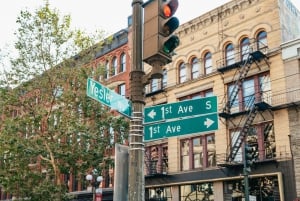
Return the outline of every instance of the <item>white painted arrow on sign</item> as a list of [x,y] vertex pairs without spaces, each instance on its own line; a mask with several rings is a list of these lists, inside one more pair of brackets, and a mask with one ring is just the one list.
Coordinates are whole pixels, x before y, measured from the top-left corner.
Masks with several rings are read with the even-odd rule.
[[205,128],[209,128],[214,122],[214,121],[208,118],[206,118],[206,122],[205,120],[204,125],[207,127]]
[[156,117],[156,113],[153,108],[147,115],[151,118],[154,119],[155,115]]

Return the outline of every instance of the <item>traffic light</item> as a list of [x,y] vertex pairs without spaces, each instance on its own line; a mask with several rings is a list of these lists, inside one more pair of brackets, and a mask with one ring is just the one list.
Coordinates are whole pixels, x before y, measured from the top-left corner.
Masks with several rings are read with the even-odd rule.
[[245,153],[244,157],[245,155],[244,161],[245,159],[245,165],[249,173],[251,171],[250,167],[254,165],[253,164],[257,157],[257,151],[255,147],[256,146],[250,146],[247,144],[245,144],[244,153]]
[[[172,56],[174,53],[174,49],[179,46],[179,37],[172,34],[179,26],[179,21],[174,15],[178,7],[178,0],[150,0],[144,4],[144,24],[143,55],[143,61],[155,68],[160,68],[165,65],[172,61]],[[159,69],[154,69],[155,71]]]

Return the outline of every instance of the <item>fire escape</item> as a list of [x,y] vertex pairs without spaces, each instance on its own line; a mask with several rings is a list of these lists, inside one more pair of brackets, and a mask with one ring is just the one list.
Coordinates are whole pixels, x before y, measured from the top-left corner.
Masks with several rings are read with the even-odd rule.
[[[242,89],[244,80],[247,78],[248,73],[252,68],[257,67],[260,71],[263,66],[267,65],[269,69],[269,64],[267,54],[266,56],[267,47],[261,48],[257,43],[257,41],[249,44],[249,49],[246,54],[239,53],[242,57],[241,61],[234,63],[230,65],[226,65],[218,69],[223,75],[225,72],[235,70],[235,73],[233,77],[233,84],[231,90],[225,94],[224,99],[222,102],[223,106],[219,116],[225,119],[225,121],[230,121],[234,117],[241,115],[241,119],[237,125],[235,123],[235,128],[239,128],[237,133],[235,135],[231,140],[231,144],[227,148],[227,152],[225,158],[224,155],[220,165],[224,164],[224,166],[232,164],[234,162],[237,155],[240,151],[243,143],[246,139],[248,132],[251,132],[251,126],[258,112],[261,112],[270,109],[271,107],[262,97],[258,98],[254,94],[248,97],[247,101],[244,102],[244,109],[237,112],[232,110],[233,105],[235,104],[238,97],[239,91]],[[266,136],[270,130],[271,125],[266,127],[265,132],[264,130]]]
[[150,148],[146,148],[145,155],[144,154],[145,168],[145,176],[148,177],[163,177],[167,176],[168,168],[168,156],[164,153],[167,153],[167,148],[165,147],[152,147],[149,149]]

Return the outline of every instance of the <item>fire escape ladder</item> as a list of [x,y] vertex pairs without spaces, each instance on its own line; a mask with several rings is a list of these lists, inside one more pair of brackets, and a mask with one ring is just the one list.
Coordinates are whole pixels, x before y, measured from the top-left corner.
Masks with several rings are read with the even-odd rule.
[[249,114],[247,116],[243,126],[239,133],[237,137],[237,139],[233,144],[231,148],[231,151],[228,157],[227,161],[231,162],[232,160],[233,162],[240,148],[241,147],[246,135],[247,134],[250,127],[251,126],[256,115],[258,110],[258,106],[257,106],[253,104],[252,108],[249,110]]
[[145,152],[144,156],[145,166],[146,175],[153,175],[154,171],[153,168],[153,164],[151,162],[150,152]]
[[[249,54],[246,60],[243,61],[240,68],[239,67],[238,77],[235,82],[233,86],[234,86],[231,92],[230,93],[226,103],[223,109],[222,113],[229,114],[230,112],[230,110],[237,96],[239,91],[241,88],[242,83],[247,75],[253,62],[252,55],[253,54]],[[220,116],[222,116],[221,114]]]
[[267,139],[268,136],[273,127],[273,123],[268,123],[264,130],[264,139]]

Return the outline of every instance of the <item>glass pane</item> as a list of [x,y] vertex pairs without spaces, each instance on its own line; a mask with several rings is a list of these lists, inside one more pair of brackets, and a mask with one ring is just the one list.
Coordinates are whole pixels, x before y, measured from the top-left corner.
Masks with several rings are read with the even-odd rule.
[[267,33],[264,31],[263,31],[259,33],[257,37],[258,47],[258,49],[262,49],[267,47]]
[[216,164],[216,158],[215,141],[215,137],[214,135],[210,135],[206,137],[207,145],[207,163],[208,161],[207,165],[208,167],[215,166]]
[[181,164],[182,170],[188,170],[189,168],[189,141],[187,140],[183,141],[182,140],[181,147]]
[[211,52],[210,54],[209,52],[205,54],[204,62],[205,74],[208,74],[212,72],[212,63]]
[[271,85],[270,76],[268,75],[264,75],[259,77],[260,88],[261,96],[261,101],[263,101],[267,103],[271,104],[272,97],[271,96]]
[[191,75],[192,79],[194,79],[199,77],[199,68],[200,66],[197,58],[193,58],[192,63],[192,77]]
[[[240,136],[240,131],[232,131],[231,134],[231,146],[233,147],[236,142],[237,142],[238,138],[239,134]],[[242,160],[242,148],[240,147],[233,161],[237,162],[241,162]]]
[[241,42],[241,55],[242,59],[241,57],[242,60],[246,60],[248,57],[250,51],[249,40],[248,38],[244,38]]
[[181,63],[179,71],[179,83],[182,83],[186,81],[186,68],[184,63]]
[[199,168],[203,166],[203,155],[202,153],[203,149],[202,145],[201,138],[194,138],[193,141],[193,154],[194,160],[193,158],[194,164],[194,168]]
[[234,88],[239,86],[235,85],[229,85],[228,90],[228,95],[231,106],[230,112],[232,113],[239,112],[239,103],[238,94],[234,99],[235,92],[232,91],[236,89]]
[[246,110],[252,107],[254,103],[255,95],[254,80],[252,79],[248,80],[247,80],[243,82],[243,99],[244,109]]
[[232,44],[230,44],[226,46],[226,50],[225,54],[226,60],[226,64],[229,65],[234,64],[235,60],[234,59],[234,48]]

